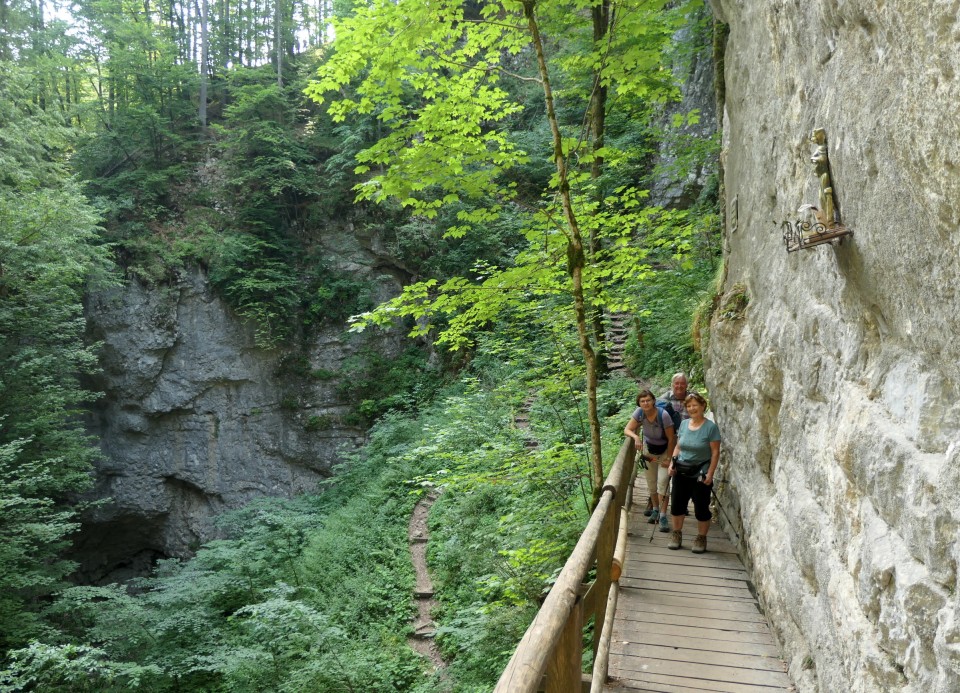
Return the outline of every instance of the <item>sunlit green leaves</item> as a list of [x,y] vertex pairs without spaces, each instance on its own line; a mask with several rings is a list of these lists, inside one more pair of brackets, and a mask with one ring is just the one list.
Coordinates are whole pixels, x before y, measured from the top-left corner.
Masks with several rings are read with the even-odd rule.
[[9,670],[0,672],[0,689],[3,693],[26,690],[67,690],[79,693],[119,693],[132,690],[153,682],[159,678],[160,671],[154,666],[112,661],[107,652],[93,646],[69,644],[54,646],[33,641],[27,648],[12,653],[11,658],[12,669],[29,672],[12,680]]
[[[432,218],[439,207],[464,197],[473,198],[505,192],[497,185],[496,175],[526,158],[495,125],[521,109],[499,85],[504,56],[518,53],[524,43],[524,34],[515,17],[488,23],[464,20],[462,3],[451,0],[423,2],[377,0],[337,25],[336,53],[319,69],[318,78],[306,91],[317,100],[328,101],[333,119],[342,120],[351,112],[374,113],[389,129],[377,142],[359,154],[357,173],[372,175],[356,188],[358,198],[379,201],[394,197],[419,214]],[[442,191],[439,195],[427,194],[434,189]]]
[[[567,238],[559,221],[562,212],[556,204],[546,204],[541,214],[529,217],[523,231],[529,244],[515,255],[512,265],[507,267],[476,267],[473,278],[456,278],[443,282],[428,280],[408,285],[400,295],[352,319],[354,330],[361,331],[370,325],[387,326],[407,318],[411,319],[410,336],[424,335],[439,326],[436,342],[457,350],[470,345],[477,331],[486,327],[514,305],[552,299],[568,303],[571,289],[566,263]],[[598,248],[584,270],[584,287],[596,309],[627,311],[637,308],[633,285],[652,274],[647,258],[652,249],[669,243],[678,256],[688,250],[683,237],[694,234],[685,225],[686,213],[646,205],[647,192],[626,186],[598,203],[590,194],[578,195],[575,199],[583,232],[598,239]]]

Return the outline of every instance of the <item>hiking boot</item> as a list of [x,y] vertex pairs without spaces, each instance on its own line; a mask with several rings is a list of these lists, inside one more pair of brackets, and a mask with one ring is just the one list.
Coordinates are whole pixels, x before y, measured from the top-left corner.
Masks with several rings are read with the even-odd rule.
[[670,531],[668,522],[668,518],[666,514],[661,514],[659,522],[660,526],[659,527],[659,531],[665,533]]
[[706,550],[707,539],[706,535],[697,535],[694,542],[693,548],[691,549],[692,553],[704,553]]
[[659,510],[654,509],[651,513],[647,522],[649,524],[656,524],[659,519]]
[[682,544],[682,532],[678,530],[674,530],[671,537],[670,541],[667,546],[668,549],[676,550],[681,548]]

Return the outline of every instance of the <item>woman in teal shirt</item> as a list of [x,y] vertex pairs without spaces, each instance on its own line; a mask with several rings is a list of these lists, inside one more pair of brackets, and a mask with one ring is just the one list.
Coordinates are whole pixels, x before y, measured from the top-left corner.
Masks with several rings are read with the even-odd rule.
[[678,549],[682,547],[682,531],[688,503],[692,497],[698,526],[698,533],[692,549],[693,554],[706,552],[706,540],[712,516],[709,508],[711,487],[719,458],[721,436],[716,424],[704,416],[706,409],[706,400],[699,393],[688,393],[684,402],[690,418],[681,422],[669,472],[673,479],[671,509],[673,532],[667,548]]

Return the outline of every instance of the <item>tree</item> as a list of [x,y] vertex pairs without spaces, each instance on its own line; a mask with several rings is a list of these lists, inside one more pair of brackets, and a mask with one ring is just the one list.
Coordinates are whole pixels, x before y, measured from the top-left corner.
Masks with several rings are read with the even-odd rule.
[[97,216],[62,168],[60,147],[67,145],[64,125],[24,97],[37,87],[19,71],[0,67],[0,198],[0,625],[0,645],[16,644],[37,633],[39,625],[31,606],[37,598],[54,591],[73,566],[59,557],[76,525],[68,495],[88,489],[96,449],[78,420],[80,405],[93,396],[81,387],[77,377],[96,368],[94,349],[85,344],[81,295],[88,279],[106,266],[104,250],[95,246]]
[[[601,187],[601,169],[625,160],[624,153],[605,146],[603,125],[609,89],[624,103],[664,101],[676,93],[660,56],[688,3],[670,12],[663,0],[573,0],[546,4],[533,0],[486,2],[477,9],[459,0],[377,0],[356,8],[355,15],[337,23],[333,56],[319,69],[319,78],[307,91],[319,101],[330,100],[328,110],[336,120],[353,113],[374,113],[388,130],[379,141],[359,154],[357,172],[370,176],[356,187],[358,200],[397,200],[418,216],[433,218],[443,206],[459,205],[458,223],[446,232],[455,237],[478,229],[505,212],[525,215],[529,246],[509,269],[486,268],[471,276],[439,284],[431,279],[408,287],[400,297],[361,317],[357,327],[410,315],[417,320],[413,334],[424,334],[438,315],[453,316],[438,341],[457,347],[468,342],[468,330],[489,323],[508,306],[549,295],[567,297],[577,334],[586,383],[594,495],[599,493],[603,475],[597,399],[597,336],[590,328],[599,310],[624,308],[630,301],[616,292],[650,269],[642,261],[647,251],[631,243],[636,235],[652,237],[677,224],[679,216],[643,206],[645,194],[628,181],[608,192]],[[550,140],[539,144],[552,160],[555,170],[534,209],[523,210],[514,183],[506,182],[504,173],[530,160],[509,134],[511,119],[525,108],[505,84],[538,84]],[[557,78],[563,83],[564,110],[584,114],[567,120],[558,112]],[[560,36],[581,46],[581,51],[564,54],[559,50]],[[589,94],[574,103],[578,86]]]
[[201,11],[201,26],[200,30],[201,42],[200,77],[199,108],[198,116],[202,128],[206,130],[207,124],[208,73],[209,51],[209,4],[208,0],[202,0]]

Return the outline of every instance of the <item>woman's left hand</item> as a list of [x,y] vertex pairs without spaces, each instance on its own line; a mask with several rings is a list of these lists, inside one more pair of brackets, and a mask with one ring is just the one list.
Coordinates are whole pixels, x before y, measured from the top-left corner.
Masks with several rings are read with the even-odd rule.
[[713,475],[709,472],[705,477],[703,483],[708,486],[712,486],[713,480]]

